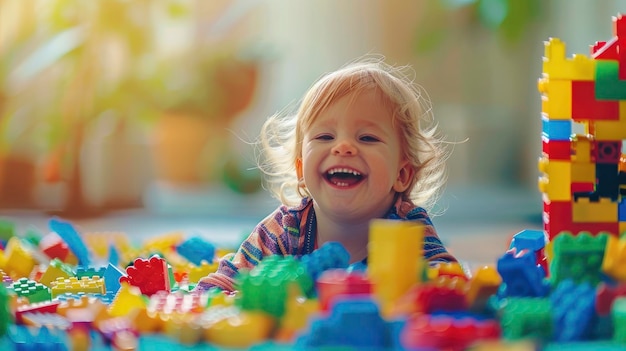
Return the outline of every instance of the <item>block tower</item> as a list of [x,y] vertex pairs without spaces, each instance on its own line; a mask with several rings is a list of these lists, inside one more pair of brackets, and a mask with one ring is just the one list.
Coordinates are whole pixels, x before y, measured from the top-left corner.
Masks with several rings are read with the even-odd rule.
[[[563,231],[577,233],[585,231],[595,235],[601,232],[617,235],[626,232],[626,159],[622,153],[623,142],[626,137],[626,16],[619,15],[613,18],[613,37],[607,41],[598,42],[591,46],[590,56],[578,55],[567,58],[565,43],[553,37],[545,43],[545,52],[543,60],[543,72],[537,86],[542,100],[542,153],[538,167],[542,174],[539,180],[539,188],[543,195],[544,208],[543,219],[545,233],[550,240]],[[578,129],[585,132],[575,133]]]

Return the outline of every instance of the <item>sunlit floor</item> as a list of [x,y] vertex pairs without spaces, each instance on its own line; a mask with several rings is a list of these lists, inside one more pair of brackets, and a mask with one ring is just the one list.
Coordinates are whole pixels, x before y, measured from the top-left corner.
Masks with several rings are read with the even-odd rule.
[[[442,215],[432,218],[441,238],[452,253],[461,260],[467,262],[470,268],[494,264],[499,256],[503,254],[514,234],[525,229],[541,229],[540,217],[541,205],[539,195],[525,189],[448,189],[439,203],[447,209]],[[113,212],[100,217],[71,220],[77,227],[81,233],[111,231],[126,233],[132,241],[138,244],[150,237],[180,230],[187,235],[198,235],[221,247],[236,247],[245,235],[264,217],[275,207],[275,203],[267,200],[268,196],[263,195],[258,198],[244,200],[232,198],[228,201],[214,201],[215,209],[210,211],[212,204],[208,203],[205,196],[200,197],[204,203],[195,203],[188,201],[191,195],[183,194],[177,199],[173,198],[170,207],[152,204],[147,209]],[[31,227],[44,234],[48,229],[49,214],[39,212],[9,211],[1,211],[0,217],[14,222],[19,233],[23,233]],[[197,210],[201,205],[204,210]]]

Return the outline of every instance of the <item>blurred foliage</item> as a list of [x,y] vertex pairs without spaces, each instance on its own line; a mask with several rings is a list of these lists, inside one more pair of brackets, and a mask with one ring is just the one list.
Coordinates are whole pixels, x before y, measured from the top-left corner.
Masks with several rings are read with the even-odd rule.
[[459,20],[468,26],[486,29],[499,37],[503,44],[514,44],[518,42],[535,22],[547,11],[547,2],[543,0],[435,0],[429,2],[418,30],[415,47],[418,52],[427,52],[435,49],[451,35],[451,30],[454,26],[449,24],[449,20]]

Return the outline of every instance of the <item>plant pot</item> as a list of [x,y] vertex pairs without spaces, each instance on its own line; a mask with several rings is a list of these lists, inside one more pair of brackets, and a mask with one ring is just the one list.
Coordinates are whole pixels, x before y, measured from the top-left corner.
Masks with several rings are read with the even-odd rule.
[[228,136],[225,127],[205,117],[181,112],[168,112],[163,114],[155,126],[153,132],[153,155],[155,174],[157,180],[180,185],[190,185],[216,181],[218,173],[216,169],[221,154],[227,150]]

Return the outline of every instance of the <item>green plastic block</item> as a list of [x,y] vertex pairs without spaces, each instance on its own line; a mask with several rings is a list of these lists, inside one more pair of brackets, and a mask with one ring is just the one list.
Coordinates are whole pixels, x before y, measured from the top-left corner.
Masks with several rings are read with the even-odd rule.
[[599,100],[622,100],[626,99],[626,80],[620,80],[618,75],[619,67],[619,61],[601,60],[596,60],[595,77],[596,75],[595,86],[595,97]]
[[602,278],[601,269],[606,245],[608,238],[608,234],[603,233],[593,236],[587,232],[582,232],[577,235],[573,235],[567,231],[559,234],[553,239],[553,259],[550,266],[551,278],[552,285],[556,286],[564,280],[569,279],[573,280],[577,284],[587,282],[593,286],[597,286]]
[[551,310],[552,308],[549,298],[508,298],[506,302],[503,306],[501,321],[502,335],[506,340],[518,340],[526,338],[538,339],[546,341],[551,339],[553,331]]

